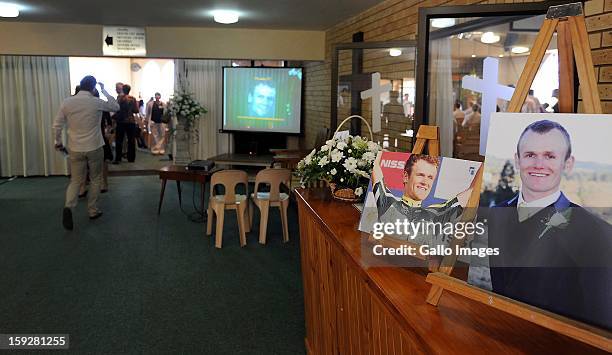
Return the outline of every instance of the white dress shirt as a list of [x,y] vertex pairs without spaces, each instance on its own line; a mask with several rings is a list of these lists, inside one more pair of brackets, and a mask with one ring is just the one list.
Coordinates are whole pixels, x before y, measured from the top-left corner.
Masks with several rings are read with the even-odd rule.
[[116,100],[103,89],[102,92],[108,100],[108,103],[94,96],[89,91],[81,91],[75,95],[65,99],[61,105],[53,124],[53,128],[55,132],[55,145],[62,144],[61,133],[64,126],[67,126],[68,146],[69,149],[76,152],[87,152],[95,150],[104,145],[101,127],[102,111],[113,112],[119,111],[119,106]]
[[555,203],[559,198],[561,194],[560,189],[549,195],[539,199],[530,202],[526,202],[523,198],[522,190],[521,190],[518,198],[517,205],[519,217],[519,221],[523,221],[529,218],[534,215],[542,209]]

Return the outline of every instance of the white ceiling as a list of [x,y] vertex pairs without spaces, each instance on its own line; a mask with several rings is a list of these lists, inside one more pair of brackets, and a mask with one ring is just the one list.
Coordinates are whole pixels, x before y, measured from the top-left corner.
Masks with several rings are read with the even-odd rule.
[[[16,19],[0,18],[0,22],[6,21],[70,23],[134,26],[181,26],[204,27],[244,28],[292,29],[311,30],[324,30],[373,6],[383,0],[232,0],[225,1],[217,0],[100,0],[96,1],[84,0],[0,0],[18,4],[21,8],[21,15]],[[226,25],[215,24],[209,12],[216,9],[227,9],[240,11],[242,15],[238,24]]]

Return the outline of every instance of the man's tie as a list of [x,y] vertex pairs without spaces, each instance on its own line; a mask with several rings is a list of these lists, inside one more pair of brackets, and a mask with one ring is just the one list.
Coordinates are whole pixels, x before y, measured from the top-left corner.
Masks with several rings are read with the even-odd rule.
[[523,202],[518,204],[517,213],[518,211],[518,218],[519,222],[522,222],[528,219],[534,215],[542,209],[542,207],[528,207],[527,208],[526,203]]

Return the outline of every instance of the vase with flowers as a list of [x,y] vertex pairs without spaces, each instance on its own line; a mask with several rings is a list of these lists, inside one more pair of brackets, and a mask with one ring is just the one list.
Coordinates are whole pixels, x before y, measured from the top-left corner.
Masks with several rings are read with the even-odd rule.
[[[373,167],[374,162],[378,152],[382,150],[381,146],[377,143],[358,136],[348,136],[341,138],[335,137],[327,141],[322,147],[315,149],[297,164],[296,175],[300,177],[301,184],[304,186],[308,183],[320,180],[327,181],[334,197],[339,200],[357,202],[363,199]],[[343,123],[352,117],[346,119]],[[368,122],[364,120],[369,127]]]
[[176,92],[170,98],[168,102],[168,109],[171,116],[176,117],[176,125],[173,129],[173,133],[176,145],[175,159],[174,163],[180,165],[188,164],[191,160],[189,152],[190,143],[195,144],[199,138],[199,131],[197,127],[198,119],[208,111],[194,98],[194,94],[189,92],[183,87],[178,91]]

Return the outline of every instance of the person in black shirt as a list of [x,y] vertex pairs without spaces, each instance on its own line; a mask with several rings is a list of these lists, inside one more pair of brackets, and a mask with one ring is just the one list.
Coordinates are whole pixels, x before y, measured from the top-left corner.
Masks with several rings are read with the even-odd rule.
[[135,149],[136,127],[137,129],[135,116],[139,111],[137,101],[135,98],[129,95],[131,88],[127,83],[122,86],[123,95],[119,96],[118,101],[120,108],[120,110],[113,116],[116,121],[115,150],[115,159],[112,164],[120,164],[122,157],[122,147],[124,138],[127,134],[127,156],[128,162],[134,162],[136,149]]
[[152,154],[156,155],[157,154],[161,155],[165,154],[165,138],[166,124],[162,122],[162,117],[166,108],[166,104],[161,101],[161,93],[155,93],[155,100],[150,101],[147,105],[146,112],[147,123],[149,122],[153,139],[151,150]]

